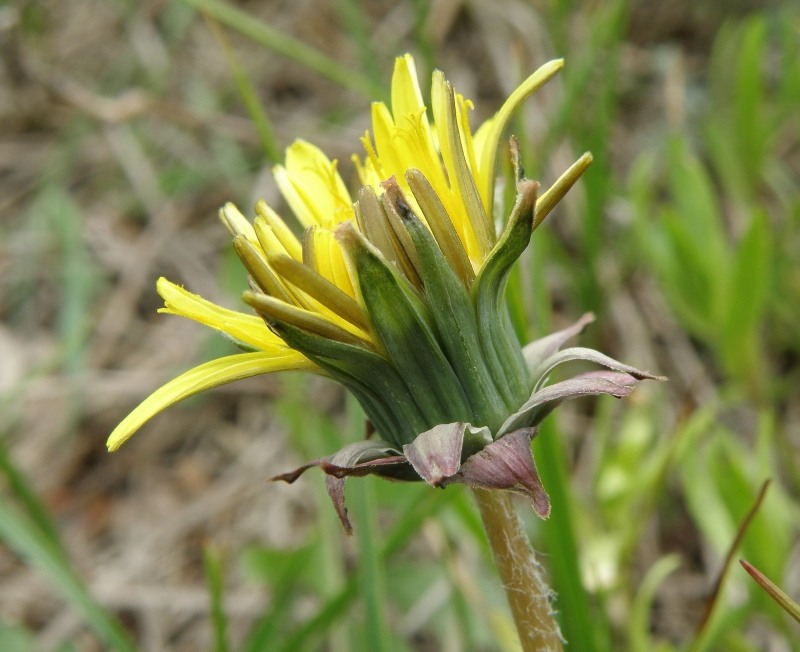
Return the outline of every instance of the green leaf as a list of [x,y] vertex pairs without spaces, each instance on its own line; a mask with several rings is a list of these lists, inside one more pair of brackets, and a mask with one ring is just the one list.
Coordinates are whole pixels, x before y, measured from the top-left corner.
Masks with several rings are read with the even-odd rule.
[[[700,532],[717,555],[723,555],[735,533],[735,520],[729,513],[717,487],[717,481],[721,479],[708,472],[711,461],[711,444],[726,434],[712,431],[703,432],[703,440],[699,439],[695,433],[693,445],[684,447],[678,466],[683,476],[682,483],[689,511]],[[706,415],[701,412],[695,413],[694,417],[686,427],[690,429],[692,422],[704,420]],[[748,504],[746,499],[742,504]]]
[[[716,484],[716,493],[724,503],[732,521],[737,524],[741,522],[758,489],[758,485],[765,478],[755,476],[757,469],[752,451],[746,446],[728,437],[720,437],[706,466]],[[790,510],[781,510],[777,497],[767,496],[758,513],[754,516],[742,541],[742,550],[745,555],[772,577],[781,577],[792,545],[791,518]]]
[[735,86],[733,108],[735,117],[732,131],[739,143],[739,158],[746,164],[749,178],[757,178],[763,167],[765,149],[769,140],[761,116],[764,99],[764,82],[762,68],[764,60],[766,37],[766,24],[761,16],[745,22],[741,30],[741,38],[737,39],[737,48],[738,56],[734,66],[735,75],[730,75]]
[[760,383],[764,365],[760,357],[759,329],[764,320],[767,301],[771,284],[771,254],[773,248],[766,216],[763,211],[756,211],[749,228],[742,239],[734,259],[727,294],[727,314],[722,324],[723,329],[721,347],[727,368],[744,380],[750,380],[752,385],[757,387]]
[[691,266],[690,271],[702,274],[702,280],[707,286],[705,299],[716,310],[715,301],[723,292],[724,282],[727,275],[728,251],[724,227],[717,198],[708,173],[681,138],[676,138],[670,143],[668,177],[671,197],[674,203],[675,219],[680,221],[686,235],[681,243],[687,261]]

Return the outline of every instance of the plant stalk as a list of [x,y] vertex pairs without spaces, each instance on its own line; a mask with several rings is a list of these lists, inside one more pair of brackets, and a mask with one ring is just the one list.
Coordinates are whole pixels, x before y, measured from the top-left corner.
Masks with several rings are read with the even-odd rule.
[[544,573],[522,527],[513,505],[510,494],[506,492],[475,489],[474,492],[493,555],[511,610],[522,648],[524,652],[560,652],[563,648],[559,627],[554,618],[551,601],[553,594],[544,577]]

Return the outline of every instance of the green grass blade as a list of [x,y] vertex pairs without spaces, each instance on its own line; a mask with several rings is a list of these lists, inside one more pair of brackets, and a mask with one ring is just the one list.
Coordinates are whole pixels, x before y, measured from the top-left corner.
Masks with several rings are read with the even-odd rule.
[[744,560],[740,560],[740,564],[767,593],[796,621],[800,623],[800,605],[791,598],[757,569]]
[[632,652],[647,652],[653,649],[653,642],[650,636],[651,626],[651,611],[656,592],[666,578],[681,566],[681,557],[677,554],[671,554],[659,559],[648,570],[637,592],[628,625],[628,649]]
[[281,153],[275,137],[275,133],[267,113],[259,98],[254,86],[246,70],[242,65],[228,39],[215,21],[206,15],[206,20],[226,59],[227,64],[231,71],[242,101],[256,129],[260,142],[268,161],[272,165],[278,164],[281,160]]
[[[376,498],[373,485],[375,478],[368,477],[350,483],[351,507],[356,523],[355,532],[358,543],[360,572],[358,585],[362,603],[366,614],[366,640],[368,649],[390,652],[394,648],[386,615],[388,604],[388,595],[384,564],[385,560],[380,553],[378,539],[377,514]],[[364,414],[353,397],[348,395],[347,408],[349,429],[356,433],[364,421]]]
[[4,501],[0,501],[0,538],[25,561],[40,570],[45,576],[50,585],[56,589],[68,603],[81,613],[89,625],[110,649],[120,652],[135,652],[136,648],[126,631],[115,617],[98,604],[68,564],[65,554],[33,521]]
[[767,218],[763,211],[758,211],[753,214],[751,225],[740,242],[739,249],[733,261],[727,296],[727,315],[722,326],[722,353],[728,369],[741,380],[749,384],[754,396],[759,396],[764,387],[764,363],[761,359],[760,329],[766,318],[766,309],[771,286],[773,244]]
[[23,627],[7,624],[0,620],[0,639],[3,643],[4,649],[15,652],[35,652],[35,640],[33,634]]
[[[319,649],[312,646],[312,642],[322,636],[336,619],[347,609],[358,594],[358,570],[356,575],[350,578],[340,592],[328,600],[315,615],[289,636],[279,645],[275,645],[276,652],[295,652],[306,649]],[[397,519],[381,547],[380,558],[385,561],[406,544],[416,533],[423,524],[425,520],[440,510],[449,500],[448,493],[441,491],[422,492]]]
[[353,90],[371,99],[382,97],[385,92],[383,86],[378,87],[363,75],[351,68],[341,65],[323,53],[281,32],[243,10],[221,0],[183,0],[188,4],[269,49],[287,57],[301,64],[343,87]]
[[206,582],[211,603],[211,620],[214,636],[214,652],[228,652],[229,648],[227,641],[227,619],[225,614],[223,601],[224,595],[223,583],[224,579],[224,564],[221,552],[212,545],[205,545],[203,552],[203,558]]
[[741,29],[741,36],[738,43],[738,59],[735,66],[736,73],[733,78],[736,86],[733,110],[735,118],[732,131],[740,140],[739,151],[741,159],[748,168],[749,177],[755,179],[763,168],[765,149],[768,143],[761,115],[764,101],[764,83],[762,72],[767,34],[765,21],[760,17],[756,17],[744,23]]
[[378,547],[376,504],[373,486],[374,478],[365,478],[350,484],[350,504],[356,525],[354,529],[358,542],[360,571],[358,585],[359,592],[366,616],[366,649],[375,650],[390,651],[394,648],[386,615],[388,603],[387,587],[383,560]]
[[375,88],[382,88],[385,82],[379,66],[374,47],[371,42],[368,23],[362,10],[362,3],[357,0],[337,0],[336,7],[340,17],[340,21],[343,29],[349,36],[348,40],[357,46],[362,69],[366,71],[366,75]]
[[13,463],[9,454],[4,438],[0,435],[0,472],[5,478],[10,494],[20,501],[27,516],[41,532],[43,536],[51,541],[55,547],[61,548],[60,538],[55,524],[51,518],[46,507],[39,498],[26,477]]
[[740,545],[749,526],[762,504],[771,480],[766,480],[762,486],[753,505],[741,521],[729,548],[717,578],[706,602],[705,608],[696,630],[696,638],[701,640],[705,627],[711,618],[713,611],[721,596],[727,575],[733,562],[734,556]]
[[84,232],[85,228],[83,212],[64,188],[57,185],[47,185],[38,199],[37,208],[45,214],[59,248],[62,283],[60,295],[58,326],[64,366],[69,373],[82,369],[86,336],[89,331],[89,318],[97,277],[94,272],[92,259],[85,242]]
[[244,563],[250,574],[264,575],[253,568],[266,567],[269,571],[268,577],[262,577],[268,584],[272,595],[281,597],[272,601],[267,612],[257,621],[248,634],[245,643],[240,647],[241,652],[260,652],[270,648],[273,642],[279,639],[279,633],[290,619],[290,613],[297,587],[303,584],[298,580],[308,568],[314,564],[314,556],[318,554],[320,546],[318,542],[290,551],[282,551],[255,549],[245,554]]

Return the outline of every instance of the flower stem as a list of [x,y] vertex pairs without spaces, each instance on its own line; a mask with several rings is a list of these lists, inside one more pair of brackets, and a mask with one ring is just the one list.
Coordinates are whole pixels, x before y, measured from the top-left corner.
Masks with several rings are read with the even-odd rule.
[[553,615],[551,601],[552,593],[543,576],[543,571],[525,534],[513,506],[510,495],[506,492],[476,489],[474,492],[496,565],[502,581],[524,652],[560,652],[563,648],[559,629]]

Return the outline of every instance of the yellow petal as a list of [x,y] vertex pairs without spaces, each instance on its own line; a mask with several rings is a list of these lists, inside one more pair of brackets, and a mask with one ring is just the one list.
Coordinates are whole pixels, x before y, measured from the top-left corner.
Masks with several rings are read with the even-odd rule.
[[363,309],[357,301],[351,296],[319,274],[310,266],[295,260],[288,255],[270,257],[269,265],[287,281],[344,319],[360,327],[364,332],[369,330],[369,322]]
[[375,147],[372,142],[369,132],[367,130],[360,140],[365,151],[366,155],[363,166],[358,164],[358,170],[362,187],[372,186],[374,188],[379,188],[381,181],[388,177],[377,154]]
[[462,203],[475,240],[476,250],[468,249],[470,256],[482,262],[488,255],[496,240],[493,224],[490,219],[490,215],[484,208],[474,175],[474,170],[469,161],[466,145],[472,146],[471,136],[468,136],[468,126],[463,125],[459,117],[459,103],[466,113],[466,105],[463,98],[458,99],[449,82],[444,82],[444,91],[446,95],[445,116],[446,123],[440,131],[440,136],[447,139],[451,158],[448,169],[451,185]]
[[264,252],[251,245],[247,239],[241,236],[236,236],[233,241],[234,250],[253,281],[263,291],[285,302],[292,304],[298,304],[298,298],[281,278],[269,265]]
[[[470,258],[474,261],[482,262],[481,252],[485,248],[480,245],[470,219],[471,218],[458,187],[459,171],[458,158],[463,159],[463,146],[457,125],[451,128],[450,121],[455,120],[452,93],[452,89],[441,71],[436,70],[433,75],[432,88],[432,106],[436,131],[443,162],[448,175],[451,192],[439,195]],[[435,190],[441,194],[440,188],[436,184],[432,184]]]
[[297,140],[286,151],[286,166],[276,166],[273,170],[274,176],[282,194],[299,220],[305,227],[317,224],[331,228],[340,221],[352,216],[352,208],[350,196],[337,170],[336,162],[331,160],[318,148],[305,141]]
[[115,451],[146,422],[161,411],[186,398],[206,390],[241,379],[270,372],[297,369],[311,370],[317,367],[298,352],[287,349],[286,353],[278,356],[268,353],[243,353],[214,360],[196,367],[170,381],[154,392],[136,408],[116,427],[107,440],[108,451]]
[[397,132],[393,137],[393,143],[399,141],[404,145],[403,159],[400,166],[392,171],[402,185],[405,171],[412,167],[419,169],[436,185],[443,176],[443,172],[435,144],[434,137],[423,100],[413,58],[409,53],[396,60],[392,83],[392,113]]
[[456,111],[456,116],[465,156],[470,170],[474,178],[477,177],[478,167],[473,135],[469,123],[469,111],[474,108],[472,101],[464,98],[462,94],[455,93]]
[[373,348],[370,336],[366,333],[348,321],[340,317],[310,297],[305,296],[316,304],[317,310],[310,310],[288,304],[275,298],[258,292],[246,291],[243,295],[243,300],[250,305],[266,319],[284,322],[328,339],[358,345],[369,349]]
[[157,281],[157,291],[166,303],[161,312],[186,317],[222,332],[246,344],[271,354],[282,355],[289,350],[282,340],[268,329],[260,317],[224,308],[186,290],[162,277]]
[[417,113],[409,113],[399,118],[393,141],[395,145],[395,149],[401,159],[399,167],[391,171],[398,181],[405,192],[409,190],[405,177],[409,169],[418,169],[441,194],[450,194],[450,188],[440,156],[436,148],[425,110],[421,110]]
[[402,166],[402,159],[397,155],[395,139],[396,128],[394,118],[384,103],[380,102],[373,102],[371,115],[375,147],[380,163],[380,167],[375,166],[379,173],[383,172],[389,176]]
[[392,79],[391,92],[392,113],[396,119],[407,113],[416,113],[421,109],[425,109],[413,57],[409,53],[403,56],[396,58]]
[[308,241],[314,269],[324,278],[329,281],[353,299],[356,295],[353,283],[346,265],[344,255],[338,242],[335,238],[332,231],[328,229],[316,228],[308,233]]

